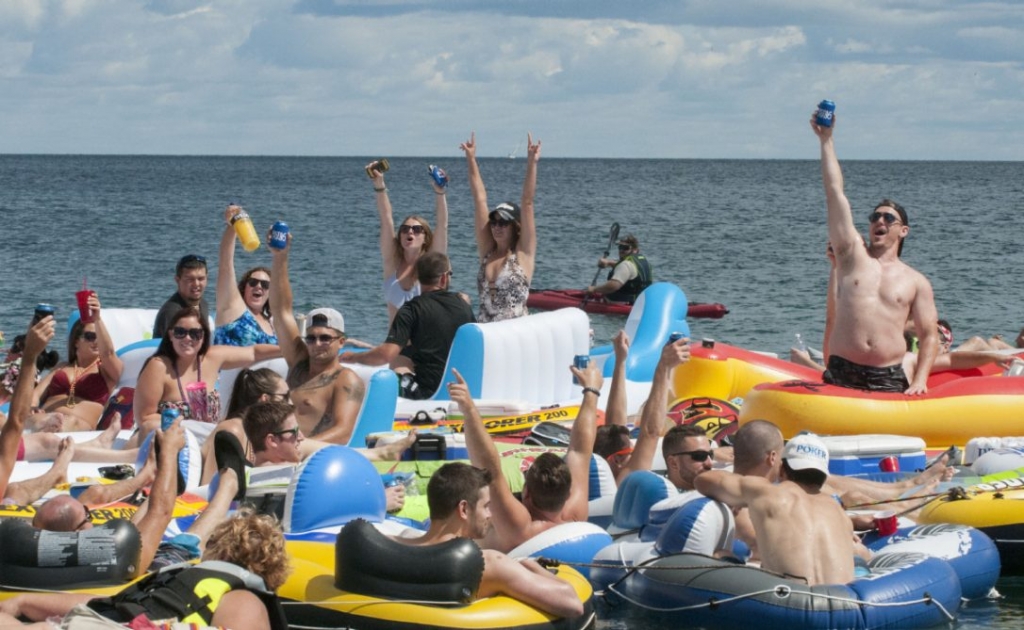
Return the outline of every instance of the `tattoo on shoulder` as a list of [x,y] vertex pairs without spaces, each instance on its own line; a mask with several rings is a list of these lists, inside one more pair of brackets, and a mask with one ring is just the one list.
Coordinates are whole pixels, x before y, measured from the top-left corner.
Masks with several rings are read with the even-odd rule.
[[344,390],[348,399],[361,402],[365,395],[365,386],[363,382],[360,378],[356,378],[351,384],[347,384],[343,386],[343,390]]
[[336,381],[341,372],[341,368],[332,372],[320,374],[315,378],[300,385],[293,389],[300,390],[307,390],[318,389],[330,386]]

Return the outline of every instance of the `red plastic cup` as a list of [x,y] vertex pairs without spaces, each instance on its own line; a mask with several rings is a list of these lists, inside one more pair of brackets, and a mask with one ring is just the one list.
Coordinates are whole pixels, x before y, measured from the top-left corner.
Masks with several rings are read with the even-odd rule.
[[879,469],[883,472],[899,472],[900,468],[898,458],[891,455],[882,458],[879,462]]
[[894,511],[886,511],[876,512],[873,516],[875,526],[880,536],[889,536],[895,534],[898,528],[898,519]]
[[95,295],[95,291],[84,289],[75,293],[81,320],[83,324],[93,323],[94,319],[94,315],[88,304],[88,301],[91,296]]

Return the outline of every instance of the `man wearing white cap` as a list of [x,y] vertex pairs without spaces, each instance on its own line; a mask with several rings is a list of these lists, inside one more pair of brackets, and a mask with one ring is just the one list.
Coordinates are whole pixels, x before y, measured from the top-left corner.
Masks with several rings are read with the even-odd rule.
[[288,257],[291,241],[290,233],[284,249],[270,248],[273,254],[270,306],[279,345],[289,369],[286,381],[290,389],[290,398],[295,407],[299,427],[304,435],[323,441],[344,444],[348,444],[365,392],[364,383],[353,370],[340,366],[339,351],[346,339],[344,320],[339,312],[330,308],[318,308],[308,312],[306,334],[302,335],[293,314],[293,297],[288,274]]
[[839,505],[831,496],[822,493],[821,488],[828,476],[828,451],[823,442],[814,434],[801,434],[790,440],[783,450],[779,484],[773,484],[763,477],[745,476],[723,471],[709,471],[695,478],[696,489],[705,495],[734,507],[748,507],[764,569],[807,581],[808,585],[850,582],[854,576],[853,528],[849,519]]

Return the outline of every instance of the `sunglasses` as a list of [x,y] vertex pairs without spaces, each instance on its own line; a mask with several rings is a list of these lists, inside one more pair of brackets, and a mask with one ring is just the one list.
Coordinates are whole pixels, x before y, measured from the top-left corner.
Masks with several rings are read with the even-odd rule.
[[319,343],[322,344],[329,344],[336,340],[341,339],[341,336],[334,336],[326,334],[315,335],[313,334],[307,334],[304,339],[307,344],[311,345]]
[[271,401],[280,402],[287,402],[290,398],[290,390],[283,393],[272,392],[267,394]]
[[247,281],[247,287],[253,288],[260,287],[265,290],[269,290],[270,286],[270,281],[250,277]]
[[298,437],[297,436],[300,431],[300,429],[297,425],[295,428],[284,430],[271,432],[272,435],[280,437],[287,435],[291,435],[292,438]]
[[193,263],[197,263],[206,267],[207,261],[205,257],[198,255],[190,254],[181,258],[176,265],[176,274],[180,276],[183,268]]
[[633,452],[633,447],[627,447],[618,451],[607,456],[605,460],[612,464],[614,460],[621,464],[625,459],[628,456]]
[[179,326],[175,326],[172,331],[173,337],[177,339],[184,339],[189,336],[193,340],[198,341],[202,340],[205,334],[204,328],[191,328],[187,329]]
[[406,224],[400,226],[399,231],[401,233],[412,233],[417,235],[425,233],[425,228],[421,225],[410,225]]
[[91,511],[88,507],[83,504],[83,507],[85,511],[85,516],[83,520],[77,525],[73,531],[79,531],[88,524],[90,524],[92,520],[93,515]]
[[98,336],[96,332],[88,331],[82,332],[81,338],[88,342],[94,342],[97,340]]
[[695,450],[693,451],[686,451],[674,453],[670,455],[672,457],[686,455],[690,457],[694,461],[700,463],[705,461],[710,458],[714,460],[714,455],[713,451],[707,450]]
[[631,246],[627,244],[619,244],[618,246],[618,250],[621,251],[627,251],[631,249]]
[[870,214],[868,218],[870,223],[873,223],[882,218],[887,225],[891,225],[895,223],[901,222],[897,215],[875,211]]
[[509,226],[513,222],[506,219],[500,218],[495,219],[491,219],[490,222],[491,226],[500,227],[504,228]]

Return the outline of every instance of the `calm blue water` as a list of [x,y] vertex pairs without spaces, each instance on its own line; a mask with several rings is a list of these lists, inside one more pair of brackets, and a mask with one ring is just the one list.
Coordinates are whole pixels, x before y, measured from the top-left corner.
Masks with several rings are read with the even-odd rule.
[[[279,218],[290,224],[294,235],[291,271],[298,310],[329,304],[343,312],[351,335],[377,343],[386,335],[386,311],[380,294],[381,272],[374,193],[362,167],[371,158],[263,158],[59,156],[0,156],[0,212],[5,238],[0,251],[0,328],[10,338],[25,328],[37,301],[56,304],[62,319],[75,308],[74,295],[85,275],[107,307],[159,307],[173,289],[174,262],[185,253],[200,253],[215,261],[225,205],[231,200],[246,206],[261,231]],[[694,336],[711,337],[749,348],[785,352],[799,331],[812,346],[820,346],[827,276],[825,211],[818,161],[620,160],[542,159],[537,199],[539,253],[534,288],[582,287],[591,282],[612,221],[636,234],[655,267],[656,279],[678,283],[692,301],[722,302],[732,310],[724,319],[691,321]],[[933,281],[940,316],[949,320],[959,341],[973,334],[1014,336],[1024,323],[1018,273],[1024,262],[1017,231],[1024,193],[1024,163],[916,162],[844,162],[848,197],[861,224],[879,198],[890,197],[907,206],[912,227],[903,258]],[[450,174],[451,254],[456,288],[475,296],[476,257],[471,205],[462,157],[393,158],[387,180],[397,219],[414,212],[432,218],[434,200],[425,166],[439,163]],[[960,627],[1008,628],[1021,626],[1024,585],[1016,578],[999,584],[1008,599],[998,604],[974,606],[962,615]],[[492,205],[504,199],[518,200],[525,166],[522,160],[484,159],[481,166]],[[598,342],[609,340],[624,320],[620,318],[592,316]],[[263,248],[252,254],[237,250],[236,268],[269,264],[270,256]],[[809,141],[808,157],[817,156],[817,146]]]

